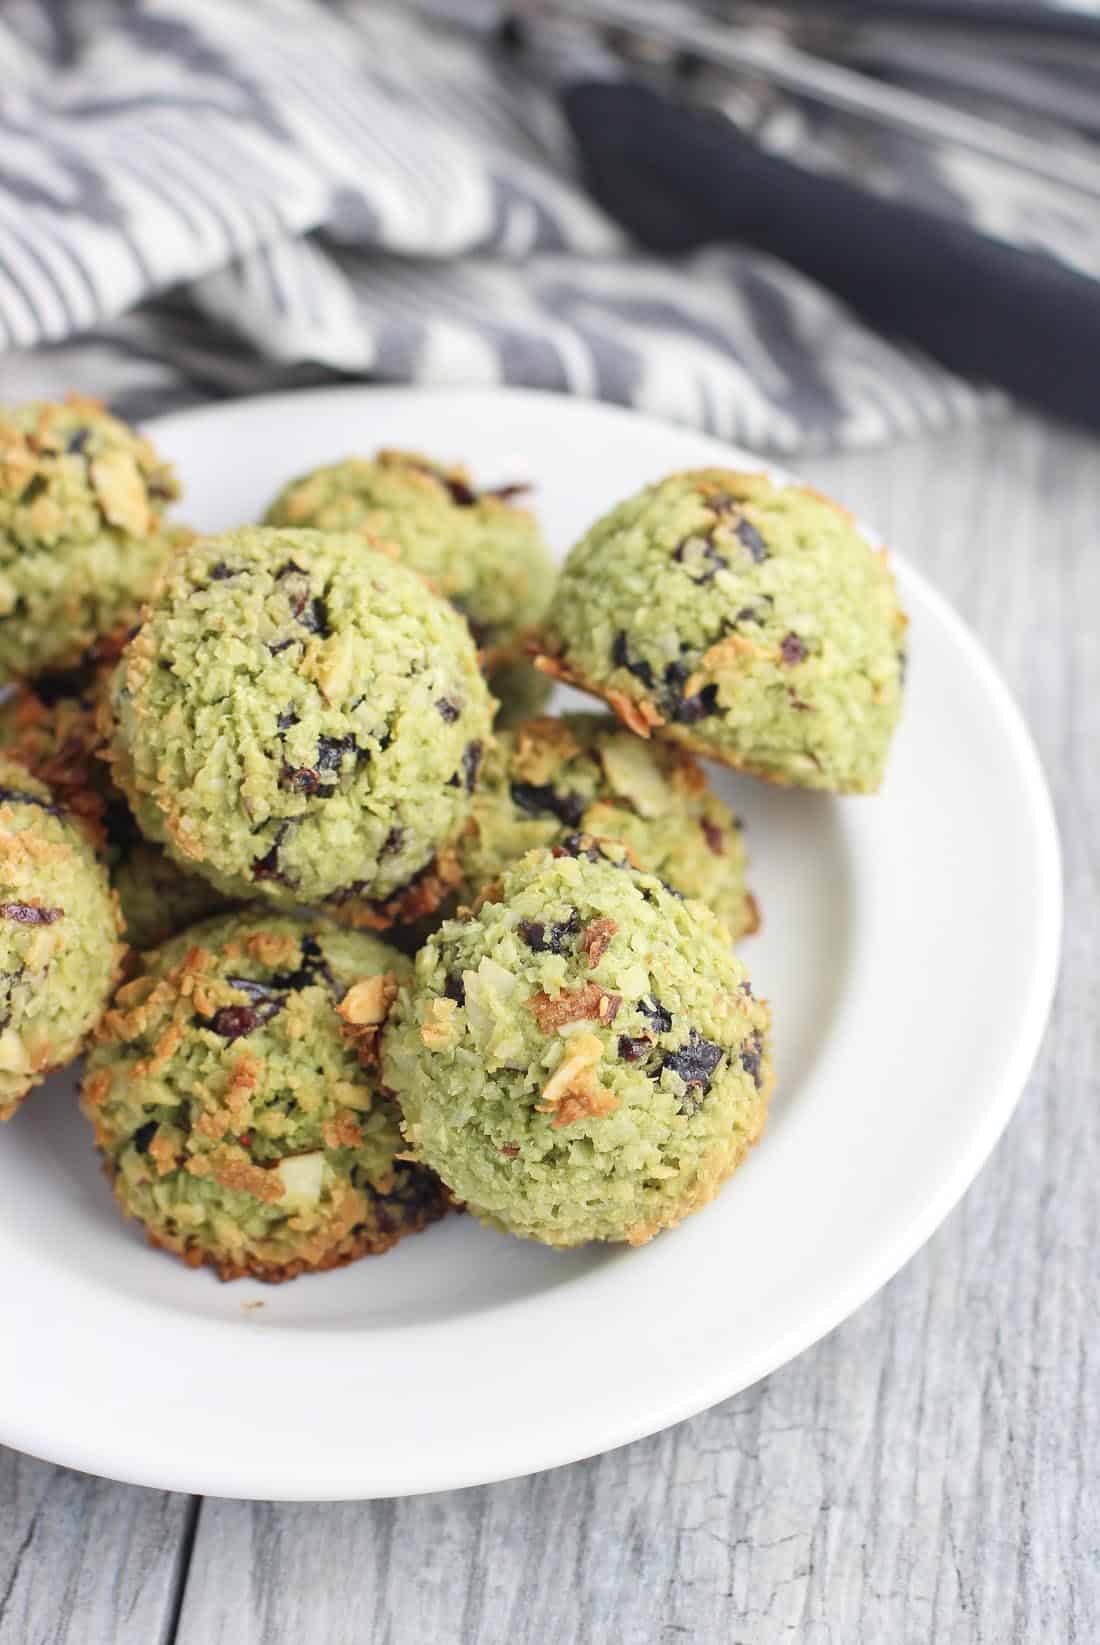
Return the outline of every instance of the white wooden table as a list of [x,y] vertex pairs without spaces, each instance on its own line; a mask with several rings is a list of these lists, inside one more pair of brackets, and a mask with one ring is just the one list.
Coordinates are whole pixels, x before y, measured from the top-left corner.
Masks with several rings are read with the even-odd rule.
[[675,1430],[596,1460],[510,1484],[417,1500],[318,1506],[247,1505],[116,1486],[0,1451],[0,1645],[605,1645],[657,1645],[678,1640],[760,1645],[785,1639],[812,1645],[1093,1645],[1100,1637],[1100,630],[1100,444],[1022,417],[880,452],[802,462],[801,471],[873,520],[960,608],[997,659],[1030,720],[1054,790],[1065,847],[1068,915],[1063,977],[1046,1045],[1017,1116],[976,1186],[926,1249],[878,1296],[824,1342],[756,1387]]

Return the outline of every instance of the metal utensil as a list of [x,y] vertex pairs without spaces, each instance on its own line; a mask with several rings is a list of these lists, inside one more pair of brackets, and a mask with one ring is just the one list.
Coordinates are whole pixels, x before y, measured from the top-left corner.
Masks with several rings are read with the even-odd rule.
[[652,43],[670,52],[692,54],[715,66],[757,79],[825,106],[870,121],[919,140],[955,145],[1100,202],[1100,162],[1085,146],[1051,145],[1021,134],[1003,125],[912,91],[880,81],[801,49],[789,40],[791,9],[756,8],[757,26],[746,27],[718,24],[676,5],[649,4],[644,7],[626,0],[543,0],[540,11],[611,32],[620,46],[625,38]]

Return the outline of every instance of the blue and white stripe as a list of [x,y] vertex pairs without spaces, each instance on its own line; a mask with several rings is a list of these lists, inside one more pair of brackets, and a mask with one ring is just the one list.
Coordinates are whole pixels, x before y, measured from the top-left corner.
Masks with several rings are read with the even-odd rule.
[[863,444],[976,416],[995,398],[872,333],[802,276],[758,254],[728,247],[674,262],[639,253],[580,187],[554,94],[479,39],[418,20],[408,8],[358,0],[331,7],[300,0],[143,0],[138,6],[9,0],[0,16],[0,398],[13,399],[73,384],[98,391],[135,416],[198,399],[344,375],[426,383],[517,383],[617,401],[779,453],[832,444]]

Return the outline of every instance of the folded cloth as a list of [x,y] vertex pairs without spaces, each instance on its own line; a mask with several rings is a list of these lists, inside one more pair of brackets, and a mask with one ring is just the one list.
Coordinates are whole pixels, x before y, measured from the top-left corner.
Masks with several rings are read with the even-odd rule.
[[326,6],[305,0],[70,0],[8,0],[0,20],[0,395],[6,401],[71,385],[100,393],[130,417],[229,394],[349,376],[427,384],[522,384],[618,401],[774,452],[871,443],[976,417],[998,398],[864,324],[832,293],[765,251],[723,242],[664,256],[642,248],[604,190],[598,205],[580,178],[574,142],[545,52],[504,50],[490,33],[456,29],[368,0]]

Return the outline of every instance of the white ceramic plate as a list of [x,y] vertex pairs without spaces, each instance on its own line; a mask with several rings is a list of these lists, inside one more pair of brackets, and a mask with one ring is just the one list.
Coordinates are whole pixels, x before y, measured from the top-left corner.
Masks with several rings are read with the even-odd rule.
[[[966,627],[911,568],[897,567],[913,630],[908,701],[886,785],[877,799],[837,800],[716,776],[744,818],[765,929],[743,949],[756,983],[774,1002],[779,1083],[766,1140],[712,1207],[645,1248],[557,1254],[452,1217],[383,1259],[276,1288],[219,1282],[152,1251],[117,1215],[65,1076],[54,1079],[0,1136],[0,1238],[4,1331],[0,1365],[0,1439],[45,1458],[133,1482],[205,1493],[268,1498],[350,1498],[412,1493],[495,1480],[574,1460],[662,1428],[737,1392],[814,1342],[881,1286],[938,1226],[975,1175],[1012,1112],[1039,1042],[1055,979],[1060,929],[1060,860],[1051,806],[1033,747],[1003,684]],[[551,541],[563,551],[596,514],[643,483],[681,466],[753,461],[719,442],[599,405],[521,392],[421,392],[351,388],[256,400],[162,420],[154,437],[180,467],[189,522],[212,529],[256,518],[277,486],[301,468],[387,443],[465,458],[483,483],[530,480]]]

